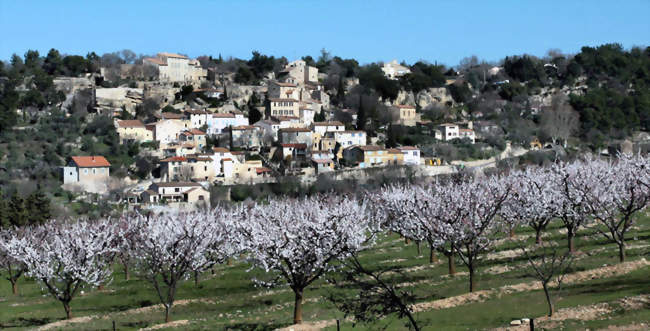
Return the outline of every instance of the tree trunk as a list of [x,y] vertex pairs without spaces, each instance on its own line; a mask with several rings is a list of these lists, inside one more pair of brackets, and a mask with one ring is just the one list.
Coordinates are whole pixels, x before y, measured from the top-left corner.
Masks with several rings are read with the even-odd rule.
[[98,285],[97,289],[100,291],[104,290],[104,286],[105,285],[101,284],[99,285]]
[[575,234],[574,234],[572,229],[567,229],[568,248],[570,253],[574,253],[575,251],[574,240]]
[[469,279],[470,285],[469,290],[470,292],[474,292],[476,288],[476,284],[474,268],[470,262],[469,268],[468,266],[469,272]]
[[165,323],[169,323],[170,321],[170,313],[171,307],[172,306],[165,304]]
[[198,271],[194,271],[194,280],[195,286],[197,286],[198,288],[199,282],[199,273]]
[[302,309],[303,293],[303,289],[297,289],[299,290],[294,290],[295,295],[294,314],[294,324],[301,324],[302,322]]
[[227,264],[228,266],[232,266],[232,261],[229,257],[227,260]]
[[130,280],[130,273],[128,264],[124,264],[124,268],[125,278],[126,281]]
[[622,242],[618,245],[619,247],[619,260],[621,263],[625,262],[626,256],[625,248],[625,244],[626,243]]
[[449,254],[447,255],[448,261],[448,269],[449,275],[455,275],[456,271],[454,257],[454,251],[453,247],[452,247]]
[[69,302],[63,302],[64,309],[66,313],[66,319],[71,319],[72,316],[71,311],[70,305]]
[[536,238],[535,236],[536,244],[538,244],[538,245],[542,243],[541,236],[541,230],[543,229],[539,228],[534,230],[536,231],[536,236]]
[[549,311],[548,316],[550,317],[553,315],[554,311],[554,307],[551,299],[550,294],[547,283],[544,283],[543,281],[543,287],[545,294],[548,306]]
[[435,249],[432,247],[430,247],[430,251],[429,262],[432,263],[436,263],[437,261],[437,256],[435,254]]
[[509,238],[513,238],[515,236],[515,232],[514,228],[510,228],[509,233]]
[[421,250],[420,241],[416,241],[417,251],[417,255],[420,256],[421,254]]
[[405,237],[405,243],[406,245],[410,244],[410,239]]
[[12,287],[12,291],[13,295],[18,295],[17,279],[10,278],[10,280]]

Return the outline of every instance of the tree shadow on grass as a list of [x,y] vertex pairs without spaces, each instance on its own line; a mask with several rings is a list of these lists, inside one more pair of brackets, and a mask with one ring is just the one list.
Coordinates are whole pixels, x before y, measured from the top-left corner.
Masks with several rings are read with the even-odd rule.
[[245,323],[239,323],[237,324],[228,325],[223,329],[228,330],[232,330],[255,331],[269,331],[274,330],[288,326],[290,324],[284,323],[267,324]]
[[27,318],[19,317],[12,320],[7,324],[0,323],[0,329],[14,327],[30,327],[44,325],[55,321],[51,318],[46,317],[44,318]]

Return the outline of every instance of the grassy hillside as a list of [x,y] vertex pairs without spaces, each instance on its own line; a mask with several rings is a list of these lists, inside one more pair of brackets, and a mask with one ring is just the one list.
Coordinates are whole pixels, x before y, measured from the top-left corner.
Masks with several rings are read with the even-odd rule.
[[[180,286],[172,314],[173,323],[163,325],[164,313],[150,284],[135,277],[126,282],[121,266],[115,265],[114,281],[101,290],[85,288],[85,293],[72,301],[73,321],[60,321],[65,316],[60,303],[52,298],[32,279],[19,280],[19,296],[12,296],[9,281],[0,282],[0,328],[17,329],[46,328],[72,330],[111,330],[114,320],[117,330],[129,330],[155,326],[164,329],[194,330],[219,329],[267,330],[289,326],[292,320],[293,294],[288,287],[268,289],[254,286],[250,278],[265,276],[258,270],[249,270],[247,263],[234,261],[233,265],[219,265],[213,274],[209,272],[200,275],[198,286],[190,279]],[[360,255],[368,267],[396,266],[408,271],[403,275],[395,274],[393,281],[412,290],[416,296],[416,317],[426,329],[464,330],[506,327],[513,319],[543,317],[547,311],[544,295],[516,244],[509,237],[499,240],[496,250],[485,257],[479,271],[478,292],[468,294],[468,281],[465,266],[457,265],[458,274],[452,278],[447,275],[446,260],[441,258],[439,263],[429,263],[428,251],[423,244],[420,256],[414,243],[407,244],[395,234],[380,239],[376,246]],[[650,323],[650,266],[644,259],[650,260],[650,218],[645,216],[630,235],[628,246],[628,262],[620,266],[616,245],[609,243],[592,227],[581,230],[576,244],[580,251],[561,291],[555,292],[558,311],[552,320],[538,319],[535,324],[543,328],[597,329],[615,325],[640,325]],[[307,325],[336,330],[336,318],[341,320],[341,329],[348,330],[354,325],[325,298],[334,288],[326,282],[322,279],[305,291],[304,317]],[[406,329],[404,322],[392,315],[369,325],[356,324],[354,329],[371,330],[386,328],[393,330]],[[543,239],[565,246],[565,237],[560,223],[553,223]],[[527,228],[519,228],[515,240],[535,235]]]

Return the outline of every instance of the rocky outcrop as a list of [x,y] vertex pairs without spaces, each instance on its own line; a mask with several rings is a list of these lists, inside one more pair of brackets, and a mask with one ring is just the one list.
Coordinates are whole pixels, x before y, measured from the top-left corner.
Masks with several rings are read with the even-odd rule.
[[411,105],[416,105],[423,109],[433,106],[444,106],[449,103],[454,103],[453,99],[450,93],[444,86],[440,88],[431,88],[421,91],[416,94],[410,91],[400,90],[394,104]]
[[135,114],[136,106],[142,103],[143,97],[143,89],[120,87],[118,88],[99,88],[95,90],[96,107],[99,113],[104,113],[108,111],[113,111],[121,109],[123,106],[130,114]]

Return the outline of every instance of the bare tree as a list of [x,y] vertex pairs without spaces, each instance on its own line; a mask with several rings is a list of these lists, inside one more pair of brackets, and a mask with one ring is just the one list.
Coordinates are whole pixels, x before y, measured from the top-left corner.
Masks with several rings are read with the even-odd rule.
[[345,267],[337,274],[341,276],[340,280],[333,277],[330,280],[334,285],[343,289],[349,288],[350,284],[359,289],[358,294],[351,297],[342,293],[332,292],[328,295],[328,299],[340,310],[347,315],[352,315],[356,321],[371,322],[393,313],[397,313],[399,318],[408,318],[410,327],[417,331],[421,330],[421,325],[416,319],[410,306],[416,299],[415,295],[410,291],[400,289],[391,279],[394,274],[404,272],[393,268],[368,268],[363,266],[357,255],[355,254],[341,264]]
[[552,242],[544,242],[527,249],[522,243],[519,247],[524,253],[534,272],[534,275],[542,284],[549,310],[548,317],[552,316],[554,312],[554,303],[552,298],[550,284],[555,283],[560,290],[564,276],[570,268],[573,259],[570,251],[561,254],[559,248]]
[[541,128],[545,134],[551,138],[554,145],[555,145],[558,139],[562,140],[565,148],[566,146],[567,140],[578,128],[580,122],[578,113],[569,105],[566,97],[562,94],[557,94],[552,97],[552,103],[551,107],[544,110],[541,115]]

